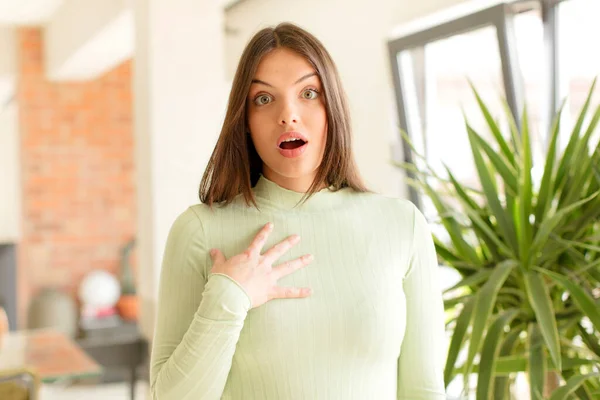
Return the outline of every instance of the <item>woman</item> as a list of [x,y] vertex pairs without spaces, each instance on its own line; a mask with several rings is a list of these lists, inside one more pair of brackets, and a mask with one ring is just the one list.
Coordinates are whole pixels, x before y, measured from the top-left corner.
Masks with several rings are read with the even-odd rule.
[[176,218],[168,238],[161,273],[157,321],[151,359],[151,389],[154,399],[259,399],[263,400],[318,399],[444,399],[443,366],[445,351],[442,297],[437,282],[437,260],[431,236],[423,215],[409,202],[372,193],[362,183],[352,157],[349,114],[335,65],[321,43],[312,35],[290,23],[258,31],[244,50],[235,76],[223,128],[200,186],[200,204],[191,207]]

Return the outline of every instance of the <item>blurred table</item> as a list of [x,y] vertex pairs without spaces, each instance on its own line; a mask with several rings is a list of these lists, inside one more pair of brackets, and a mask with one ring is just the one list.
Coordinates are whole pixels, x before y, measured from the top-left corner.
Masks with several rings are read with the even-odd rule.
[[102,372],[102,367],[96,362],[74,341],[61,332],[51,329],[41,329],[39,330],[27,330],[10,332],[4,335],[0,342],[0,370],[20,368],[24,367],[34,370],[43,383],[99,376]]

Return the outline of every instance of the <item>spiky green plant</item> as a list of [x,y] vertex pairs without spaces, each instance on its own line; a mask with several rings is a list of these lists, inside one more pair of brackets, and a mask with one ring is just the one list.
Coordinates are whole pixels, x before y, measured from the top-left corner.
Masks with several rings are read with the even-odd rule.
[[[486,140],[465,120],[472,153],[481,188],[472,188],[458,181],[452,171],[446,166],[447,176],[440,176],[420,154],[423,167],[405,163],[396,165],[414,172],[410,183],[429,198],[435,207],[449,241],[433,235],[440,260],[457,271],[462,277],[459,283],[445,291],[445,304],[452,333],[445,371],[446,384],[461,373],[467,387],[468,374],[477,373],[476,399],[509,399],[509,387],[518,371],[528,373],[532,400],[542,398],[549,370],[558,373],[565,381],[551,396],[552,400],[571,398],[592,399],[600,395],[600,149],[600,142],[592,144],[600,116],[600,106],[593,110],[589,123],[585,123],[590,106],[595,80],[588,97],[572,130],[569,141],[562,152],[558,145],[562,108],[557,112],[550,133],[550,141],[545,155],[543,175],[538,185],[532,177],[532,148],[526,109],[518,125],[504,102],[509,133],[504,133],[475,89],[473,91],[492,139]],[[466,355],[466,361],[458,363],[460,351]],[[404,134],[407,143],[415,149]]]

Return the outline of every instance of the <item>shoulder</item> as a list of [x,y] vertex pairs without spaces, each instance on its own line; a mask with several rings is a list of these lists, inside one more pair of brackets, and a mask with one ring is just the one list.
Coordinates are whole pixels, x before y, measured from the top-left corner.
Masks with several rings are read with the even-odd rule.
[[180,249],[180,246],[184,243],[189,243],[190,239],[198,238],[199,240],[203,235],[203,230],[202,223],[196,212],[194,211],[193,207],[189,207],[177,214],[171,225],[168,235],[167,242],[167,248],[176,248]]
[[197,260],[204,256],[206,252],[206,234],[205,227],[207,222],[214,218],[214,210],[211,210],[207,205],[200,203],[188,207],[176,215],[173,221],[168,234],[164,258],[167,260],[181,260],[181,257],[188,259]]
[[199,203],[190,206],[181,212],[176,216],[171,229],[173,231],[190,235],[203,235],[207,227],[210,227],[211,223],[218,220],[223,217],[236,212],[237,208],[231,204],[227,206],[213,205],[212,208],[203,203]]
[[171,226],[169,236],[170,238],[179,238],[183,237],[194,238],[201,238],[204,234],[204,226],[214,215],[215,211],[210,209],[206,204],[201,203],[192,205],[177,214]]
[[358,195],[361,201],[372,207],[382,209],[391,217],[400,218],[405,221],[413,221],[417,213],[421,213],[420,212],[411,200],[378,193],[360,193]]

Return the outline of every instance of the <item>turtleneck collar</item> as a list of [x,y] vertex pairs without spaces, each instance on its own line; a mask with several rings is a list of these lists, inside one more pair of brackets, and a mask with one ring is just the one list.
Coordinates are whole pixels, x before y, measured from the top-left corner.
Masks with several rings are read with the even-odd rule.
[[264,209],[293,212],[330,210],[339,207],[351,189],[345,188],[338,191],[334,191],[329,188],[324,188],[317,192],[302,204],[298,204],[305,195],[305,193],[297,192],[284,188],[260,174],[259,178],[253,189],[259,209]]

